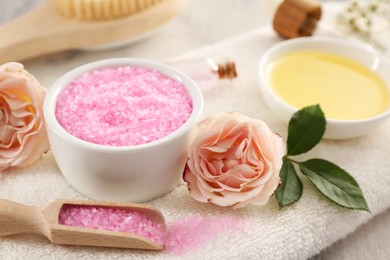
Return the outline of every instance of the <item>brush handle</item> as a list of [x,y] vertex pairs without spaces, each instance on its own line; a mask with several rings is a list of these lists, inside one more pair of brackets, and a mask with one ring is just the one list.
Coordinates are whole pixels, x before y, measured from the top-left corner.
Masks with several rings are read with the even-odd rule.
[[122,18],[102,21],[82,21],[75,19],[68,19],[57,12],[51,2],[47,1],[28,13],[0,27],[0,64],[6,62],[17,61],[42,55],[66,50],[100,46],[115,43],[119,43],[129,39],[135,39],[150,31],[157,28],[177,15],[184,7],[187,0],[164,0],[149,7],[145,10],[139,12]]
[[8,200],[4,200],[0,199],[0,236],[5,236],[14,234],[27,233],[33,233],[45,235],[46,233],[46,223],[44,218],[39,208],[34,207],[20,204]]
[[0,46],[0,63],[15,61],[19,61],[24,59],[65,49],[67,49],[66,33],[60,33],[56,38],[56,31],[59,20],[64,19],[57,14],[54,8],[48,0],[46,2],[20,17],[7,23],[0,27],[0,33],[1,37]]

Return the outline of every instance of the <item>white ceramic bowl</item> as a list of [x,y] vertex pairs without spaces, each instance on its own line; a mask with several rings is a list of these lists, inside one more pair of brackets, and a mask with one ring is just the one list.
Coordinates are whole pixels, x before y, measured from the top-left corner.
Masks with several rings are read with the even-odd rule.
[[[267,66],[271,62],[279,57],[292,52],[305,50],[320,51],[342,56],[353,60],[364,65],[379,75],[384,80],[390,92],[390,61],[371,47],[364,44],[335,38],[319,37],[306,37],[283,41],[275,45],[266,51],[261,59],[259,67],[258,76],[260,89],[265,102],[272,112],[284,122],[288,123],[292,115],[297,109],[284,101],[273,91],[267,79],[266,70]],[[327,119],[327,127],[324,137],[330,139],[345,139],[360,136],[365,134],[382,122],[390,113],[390,106],[385,112],[374,117],[358,120],[345,120]]]
[[[203,107],[203,97],[197,85],[187,76],[174,68],[157,62],[139,59],[124,58],[122,59],[112,59],[95,62],[79,67],[69,72],[56,81],[47,94],[44,104],[44,114],[46,121],[48,134],[52,152],[59,168],[70,184],[81,193],[93,199],[115,201],[138,202],[146,201],[160,196],[171,190],[178,182],[182,174],[185,163],[189,134],[200,117]],[[80,139],[72,135],[62,128],[56,119],[55,112],[57,97],[70,82],[85,72],[101,68],[122,65],[144,67],[158,71],[182,83],[188,90],[193,100],[193,110],[187,121],[178,129],[164,138],[145,144],[133,146],[125,146],[119,147],[95,144]]]

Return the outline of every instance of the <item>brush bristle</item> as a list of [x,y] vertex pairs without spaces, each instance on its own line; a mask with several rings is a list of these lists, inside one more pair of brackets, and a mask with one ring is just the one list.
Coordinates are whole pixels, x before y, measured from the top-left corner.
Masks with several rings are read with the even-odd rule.
[[58,11],[65,16],[71,18],[75,18],[83,20],[106,20],[118,18],[140,12],[154,5],[163,0],[52,0],[53,3]]

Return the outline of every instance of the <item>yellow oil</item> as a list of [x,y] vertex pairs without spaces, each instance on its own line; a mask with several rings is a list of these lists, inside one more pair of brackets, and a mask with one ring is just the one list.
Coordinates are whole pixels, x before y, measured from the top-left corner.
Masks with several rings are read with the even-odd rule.
[[377,74],[366,67],[350,59],[335,55],[323,52],[311,51],[301,51],[284,55],[271,63],[267,68],[268,81],[277,95],[281,97],[284,101],[297,108],[301,108],[309,105],[320,104],[327,118],[349,120],[362,119],[372,117],[382,113],[389,107],[389,92],[384,82]]

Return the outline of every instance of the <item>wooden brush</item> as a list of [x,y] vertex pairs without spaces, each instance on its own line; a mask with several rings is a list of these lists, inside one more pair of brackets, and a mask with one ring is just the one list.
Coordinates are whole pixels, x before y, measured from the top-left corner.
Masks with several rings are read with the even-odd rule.
[[[115,45],[136,39],[157,28],[170,20],[181,12],[188,0],[137,0],[134,9],[124,3],[134,2],[126,0],[115,0],[116,5],[104,5],[103,2],[114,2],[114,0],[64,1],[62,10],[59,3],[56,4],[57,9],[61,9],[67,17],[58,12],[52,2],[45,2],[30,12],[0,27],[0,64],[12,61],[18,61],[36,56],[65,50]],[[77,7],[70,8],[70,3],[78,3]],[[85,3],[93,3],[96,1],[100,3],[87,5]]]
[[76,0],[78,1],[70,0],[51,0],[58,11],[67,17],[80,19],[85,20],[115,19],[124,16],[131,15],[143,11],[148,8],[164,0]]
[[54,244],[71,245],[90,246],[126,248],[156,250],[164,250],[164,245],[158,244],[142,236],[130,233],[85,228],[63,225],[59,224],[59,215],[63,205],[87,206],[106,207],[117,208],[139,213],[144,215],[153,222],[161,225],[164,230],[166,230],[165,220],[160,211],[155,208],[148,206],[136,204],[100,202],[65,200],[57,200],[45,207],[36,207],[24,205],[7,200],[0,200],[0,236],[4,236],[16,234],[27,233],[39,234],[45,236]]

